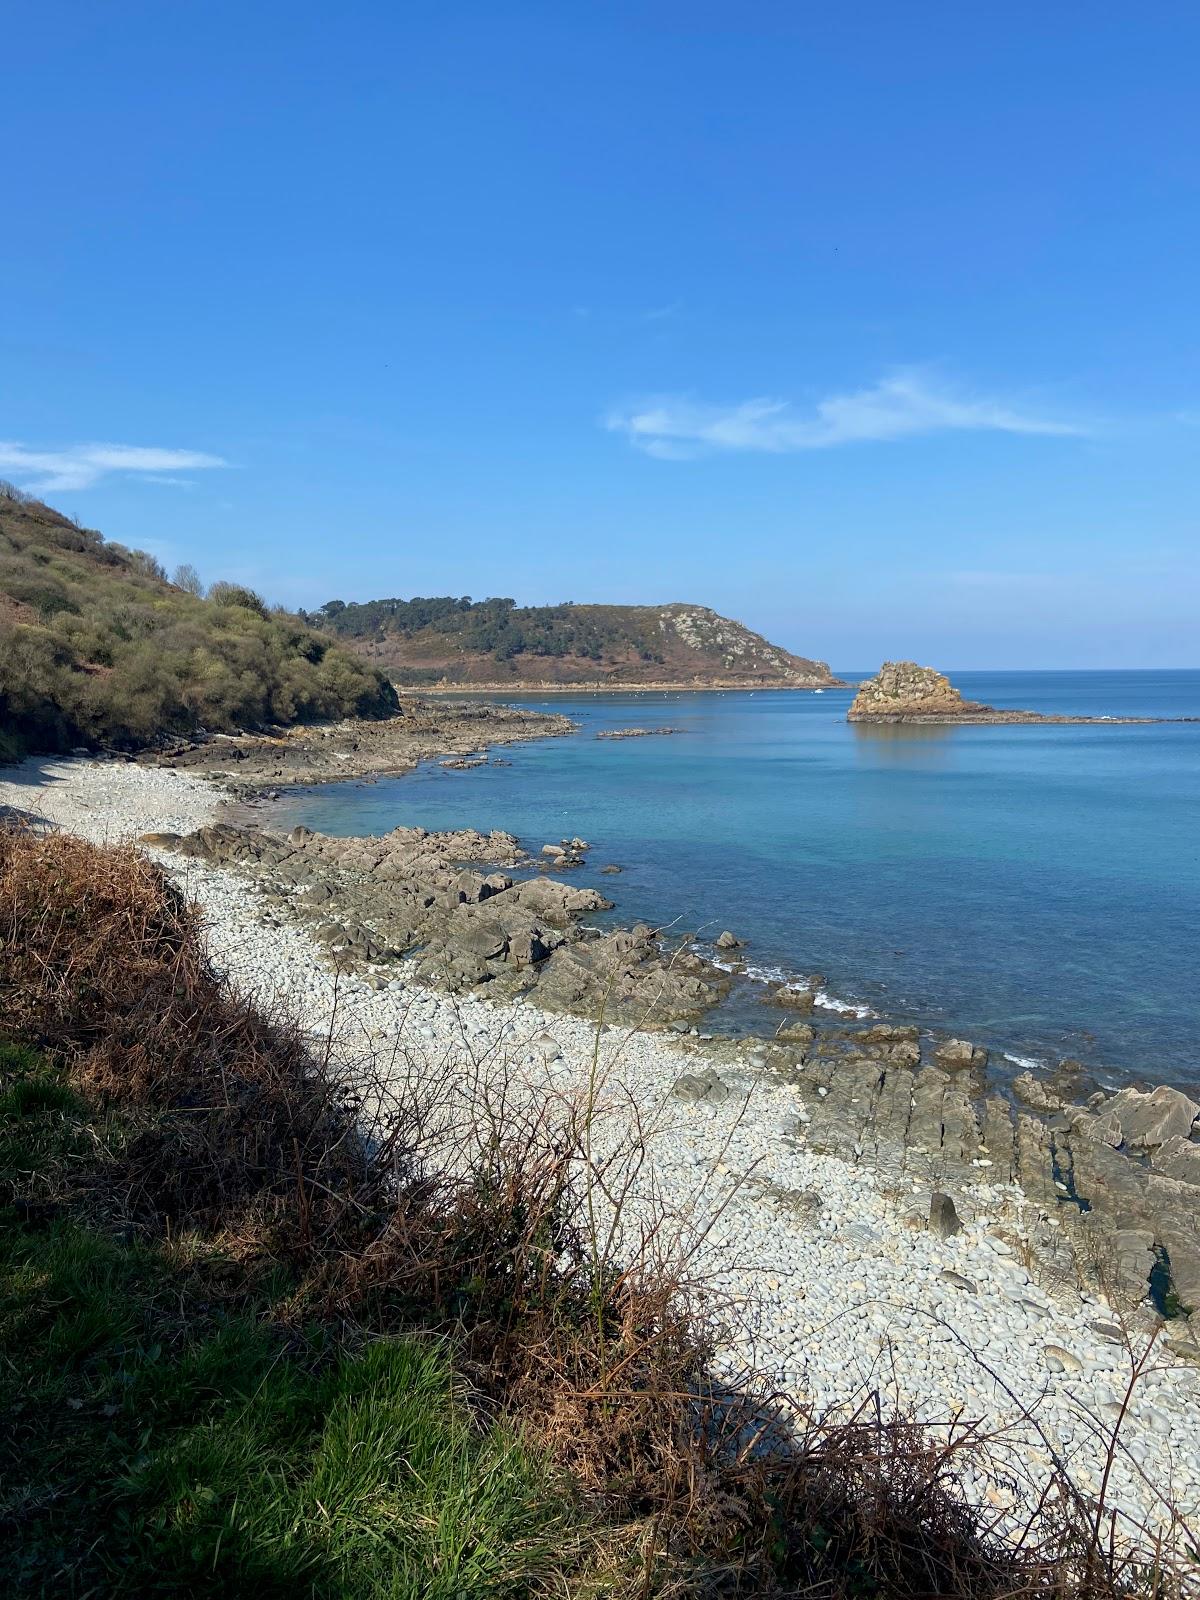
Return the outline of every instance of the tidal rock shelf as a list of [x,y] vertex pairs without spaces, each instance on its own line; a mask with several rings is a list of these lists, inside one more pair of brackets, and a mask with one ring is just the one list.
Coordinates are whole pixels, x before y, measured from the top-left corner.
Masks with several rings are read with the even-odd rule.
[[163,749],[147,751],[137,759],[147,766],[207,774],[223,784],[229,793],[253,796],[283,785],[291,787],[342,780],[367,780],[410,770],[426,759],[441,757],[443,766],[462,767],[485,764],[489,759],[483,748],[564,735],[577,727],[567,716],[474,700],[429,700],[405,696],[397,715],[377,721],[350,720],[331,724],[301,724],[261,734],[220,735],[180,741]]
[[[1084,1496],[1098,1493],[1112,1427],[1125,1395],[1130,1354],[1150,1325],[1141,1274],[1152,1251],[1143,1215],[1190,1199],[1195,1123],[1185,1098],[1160,1090],[1072,1103],[1038,1080],[1050,1105],[1017,1109],[986,1088],[987,1062],[969,1041],[934,1040],[883,1023],[825,1028],[808,1016],[784,1017],[793,1039],[732,1040],[608,1026],[544,1007],[530,971],[596,943],[562,895],[578,892],[520,862],[521,846],[508,835],[404,836],[388,841],[328,842],[255,830],[249,846],[231,844],[214,785],[191,775],[118,763],[40,762],[0,778],[0,805],[104,843],[154,834],[176,837],[146,846],[205,913],[212,962],[243,990],[287,1008],[353,1072],[366,1052],[387,1072],[435,1081],[465,1070],[503,1073],[526,1094],[552,1100],[602,1076],[605,1114],[597,1138],[619,1144],[637,1106],[647,1146],[637,1179],[639,1203],[655,1191],[682,1229],[708,1228],[696,1271],[739,1306],[720,1357],[731,1372],[752,1366],[816,1414],[878,1394],[880,1404],[942,1425],[966,1416],[997,1439],[989,1457],[963,1466],[962,1490],[1019,1533],[1015,1504],[1063,1459]],[[1109,1487],[1124,1526],[1169,1526],[1168,1500],[1189,1519],[1200,1515],[1200,1380],[1185,1324],[1175,1321],[1127,1409]],[[445,927],[494,923],[508,941],[473,932],[493,977],[451,993],[422,976],[423,951],[397,957],[381,946],[318,937],[327,901],[291,911],[323,884],[392,874],[397,934],[410,914],[429,916],[429,949]],[[1100,1177],[1121,1190],[1127,1210],[1102,1228],[1093,1263],[1084,1247],[1093,1226],[1080,1198]],[[520,939],[537,928],[564,938],[543,961],[524,964]]]

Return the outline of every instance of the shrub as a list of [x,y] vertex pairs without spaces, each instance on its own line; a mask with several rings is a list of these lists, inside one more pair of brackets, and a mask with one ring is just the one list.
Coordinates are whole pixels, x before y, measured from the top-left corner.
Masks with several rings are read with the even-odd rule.
[[139,549],[134,549],[130,554],[130,562],[133,570],[143,576],[162,581],[166,581],[166,570],[160,561],[149,552]]
[[217,606],[230,607],[236,606],[252,612],[264,618],[268,615],[265,601],[253,590],[245,586],[223,581],[218,581],[211,585],[208,595],[209,602]]
[[201,598],[205,595],[205,587],[196,568],[192,565],[187,563],[177,566],[171,580],[175,586],[196,597]]

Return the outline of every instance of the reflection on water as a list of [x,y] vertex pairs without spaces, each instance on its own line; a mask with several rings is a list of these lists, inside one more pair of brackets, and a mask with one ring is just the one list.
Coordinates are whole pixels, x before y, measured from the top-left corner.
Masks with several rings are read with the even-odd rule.
[[948,742],[959,730],[947,725],[927,724],[871,724],[856,722],[848,725],[853,731],[856,756],[872,765],[943,765],[949,753]]

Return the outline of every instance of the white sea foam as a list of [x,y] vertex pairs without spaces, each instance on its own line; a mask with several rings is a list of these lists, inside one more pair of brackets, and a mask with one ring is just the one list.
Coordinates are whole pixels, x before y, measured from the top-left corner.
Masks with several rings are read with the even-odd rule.
[[814,1004],[822,1009],[861,1020],[877,1017],[878,1013],[865,1004],[846,1000],[831,994],[824,988],[813,989],[812,983],[780,967],[748,964],[742,969],[745,976],[766,984],[780,984],[785,991],[802,994],[813,993]]
[[780,967],[772,966],[764,966],[748,963],[743,968],[744,975],[763,984],[776,983],[799,989],[804,989],[808,986],[797,981],[794,974]]
[[1036,1058],[1022,1056],[1008,1052],[1004,1052],[1004,1059],[1011,1062],[1024,1070],[1034,1071],[1041,1070],[1046,1066],[1044,1062]]
[[844,1000],[820,988],[814,995],[814,1004],[824,1009],[847,1015],[851,1015],[861,1020],[874,1017],[878,1015],[870,1007],[863,1004]]

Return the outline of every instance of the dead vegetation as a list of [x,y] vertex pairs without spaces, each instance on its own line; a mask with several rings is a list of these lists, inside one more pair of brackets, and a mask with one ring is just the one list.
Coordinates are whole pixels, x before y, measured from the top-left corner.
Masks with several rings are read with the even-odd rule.
[[[932,1428],[894,1419],[876,1394],[839,1419],[811,1419],[752,1381],[732,1387],[714,1377],[714,1312],[689,1277],[690,1254],[665,1216],[634,1195],[645,1149],[601,1156],[593,1146],[597,1086],[570,1100],[533,1099],[468,1055],[439,1079],[405,1077],[394,1062],[361,1061],[349,1080],[286,1019],[265,1017],[213,973],[194,912],[141,854],[12,828],[0,832],[0,1040],[55,1062],[88,1111],[84,1138],[65,1157],[9,1174],[6,1217],[26,1226],[69,1214],[116,1236],[167,1244],[222,1263],[224,1294],[298,1340],[314,1325],[345,1350],[412,1332],[447,1340],[457,1377],[478,1419],[506,1419],[554,1462],[570,1497],[586,1508],[587,1538],[564,1541],[560,1565],[539,1586],[554,1594],[867,1596],[1082,1599],[1189,1594],[1189,1573],[1151,1544],[1136,1552],[1118,1537],[1104,1503],[1079,1495],[1062,1465],[1029,1489],[1027,1534],[1015,1543],[994,1508],[965,1504],[957,1481],[963,1459],[985,1460],[996,1442],[967,1420]],[[284,1287],[264,1304],[260,1285],[283,1269]]]

